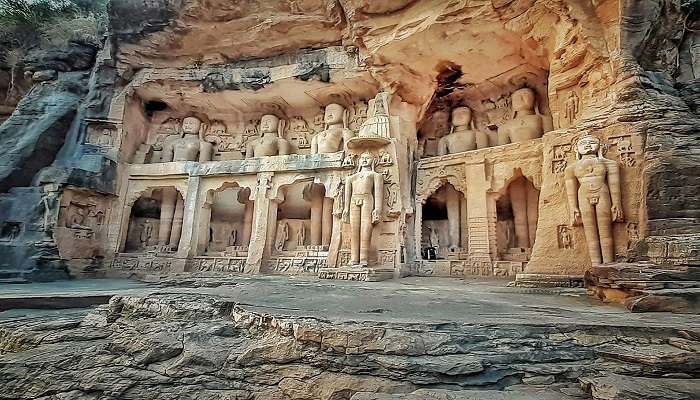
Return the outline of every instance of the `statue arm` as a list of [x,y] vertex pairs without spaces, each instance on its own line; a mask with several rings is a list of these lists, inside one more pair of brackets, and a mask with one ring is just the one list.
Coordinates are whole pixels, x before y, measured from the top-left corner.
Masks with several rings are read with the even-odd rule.
[[613,221],[620,222],[624,219],[622,208],[621,191],[620,170],[617,162],[610,160],[606,160],[607,168],[608,180],[612,203],[611,209],[613,217]]
[[317,154],[318,152],[317,136],[315,135],[314,135],[311,140],[311,143],[310,154]]
[[291,154],[291,145],[287,140],[283,139],[281,139],[278,144],[278,154],[281,155],[287,155]]
[[161,158],[161,162],[171,162],[173,159],[173,155],[174,151],[172,143],[166,143],[168,144],[164,144],[162,153]]
[[344,196],[344,208],[342,214],[342,218],[345,222],[349,222],[349,215],[351,204],[352,182],[352,180],[349,176],[346,181]]
[[384,178],[382,174],[376,173],[374,177],[374,209],[372,215],[372,222],[377,223],[380,221],[383,210],[384,198]]
[[575,175],[573,166],[568,166],[565,170],[565,183],[567,200],[569,205],[570,213],[571,213],[570,222],[572,226],[579,225],[581,224],[581,218],[579,206],[578,201],[578,181]]
[[444,155],[448,154],[448,146],[446,137],[444,137],[440,139],[438,143],[438,155]]
[[245,154],[245,158],[252,158],[254,153],[254,150],[253,141],[249,141],[246,146]]
[[499,127],[498,132],[498,145],[504,145],[510,143],[510,139],[508,131],[505,128]]
[[199,162],[204,162],[213,160],[212,159],[213,149],[213,145],[210,143],[205,141],[201,141],[200,143],[199,158]]

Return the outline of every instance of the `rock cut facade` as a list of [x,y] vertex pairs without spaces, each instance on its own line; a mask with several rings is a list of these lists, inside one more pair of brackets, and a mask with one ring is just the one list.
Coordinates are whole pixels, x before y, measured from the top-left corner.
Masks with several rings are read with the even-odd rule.
[[[664,263],[687,263],[693,252],[695,196],[676,195],[659,179],[672,164],[679,183],[691,175],[688,162],[674,152],[697,125],[697,116],[678,92],[668,88],[670,80],[692,81],[692,61],[673,66],[668,58],[689,59],[674,30],[659,22],[680,20],[682,13],[676,2],[516,0],[512,1],[412,1],[314,0],[290,2],[252,1],[243,6],[214,3],[116,0],[112,6],[111,40],[97,57],[98,76],[111,76],[112,94],[87,112],[78,139],[82,164],[108,162],[114,165],[111,193],[65,184],[55,208],[45,207],[57,227],[53,234],[62,258],[74,263],[98,258],[105,273],[197,271],[312,275],[331,279],[378,280],[409,275],[513,277],[517,274],[582,276],[592,265],[645,258]],[[659,238],[680,245],[674,255],[659,247]],[[136,5],[144,10],[137,18],[125,18]],[[660,212],[657,201],[676,211]]]

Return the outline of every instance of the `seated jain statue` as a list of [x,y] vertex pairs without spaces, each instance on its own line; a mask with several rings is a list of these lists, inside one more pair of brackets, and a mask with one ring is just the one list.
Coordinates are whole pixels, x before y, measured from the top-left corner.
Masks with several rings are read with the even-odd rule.
[[541,137],[545,131],[551,130],[551,121],[539,114],[536,108],[536,96],[534,91],[529,88],[522,88],[512,93],[511,97],[511,101],[513,113],[512,119],[504,123],[498,130],[498,144],[500,145],[527,141]]
[[565,180],[567,196],[571,214],[571,225],[583,225],[589,253],[593,265],[604,263],[614,262],[614,248],[612,222],[622,222],[624,217],[622,208],[621,195],[620,174],[617,162],[607,159],[602,156],[600,140],[590,135],[585,135],[576,144],[577,161],[565,169]]
[[344,144],[349,139],[354,136],[353,132],[347,128],[347,112],[343,106],[334,103],[326,106],[324,116],[324,130],[320,132],[311,139],[311,154],[331,153],[343,150]]
[[450,133],[439,140],[438,145],[438,155],[443,155],[479,149],[488,147],[488,137],[486,133],[475,130],[472,115],[471,109],[467,107],[457,107],[452,112],[452,128]]
[[350,223],[351,233],[351,253],[350,262],[351,266],[368,267],[369,251],[371,244],[372,233],[374,225],[380,222],[384,200],[384,179],[383,175],[375,171],[376,159],[369,153],[363,153],[359,159],[357,172],[349,176],[346,180],[345,197],[344,201],[345,207],[342,214],[344,222]]
[[246,158],[267,156],[286,155],[291,153],[291,143],[281,137],[283,125],[277,116],[269,114],[262,116],[260,123],[260,129],[261,137],[248,143],[246,147]]
[[182,137],[169,141],[164,146],[161,158],[162,162],[181,161],[211,161],[213,150],[212,144],[207,142],[203,139],[206,130],[206,126],[197,117],[186,117],[182,123]]

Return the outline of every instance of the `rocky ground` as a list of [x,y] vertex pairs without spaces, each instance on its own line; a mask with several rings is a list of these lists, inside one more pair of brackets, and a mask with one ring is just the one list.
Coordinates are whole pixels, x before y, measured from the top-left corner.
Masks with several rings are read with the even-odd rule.
[[17,311],[0,314],[0,399],[354,399],[697,399],[700,395],[700,318],[666,313],[635,314],[588,299],[580,290],[548,291],[505,288],[502,282],[469,282],[411,279],[366,285],[350,282],[325,282],[290,280],[283,278],[232,278],[224,279],[174,279],[156,287],[145,287],[96,308],[55,312]]

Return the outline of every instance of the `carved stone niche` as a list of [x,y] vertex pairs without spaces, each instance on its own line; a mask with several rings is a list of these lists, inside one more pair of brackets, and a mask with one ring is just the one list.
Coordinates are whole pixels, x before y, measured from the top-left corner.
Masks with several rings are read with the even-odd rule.
[[521,175],[516,175],[499,194],[496,203],[496,239],[498,256],[498,260],[526,263],[530,258],[531,252],[534,245],[538,219],[539,190],[525,177]]
[[111,149],[115,149],[119,148],[120,142],[119,128],[118,124],[105,120],[88,119],[84,143],[90,145],[97,146],[105,152]]
[[22,232],[22,222],[17,222],[5,221],[0,228],[0,242],[14,242]]
[[106,237],[106,229],[110,199],[103,195],[79,190],[65,189],[61,198],[61,202],[57,225],[54,229],[54,237],[58,247],[59,253],[63,259],[86,259],[104,256],[105,249],[103,247]]
[[418,139],[419,143],[419,154],[426,157],[480,149],[504,144],[522,142],[540,137],[546,132],[552,130],[552,120],[547,91],[547,71],[528,65],[524,65],[478,84],[457,81],[451,84],[449,94],[437,97],[429,107],[424,120],[419,123]]

